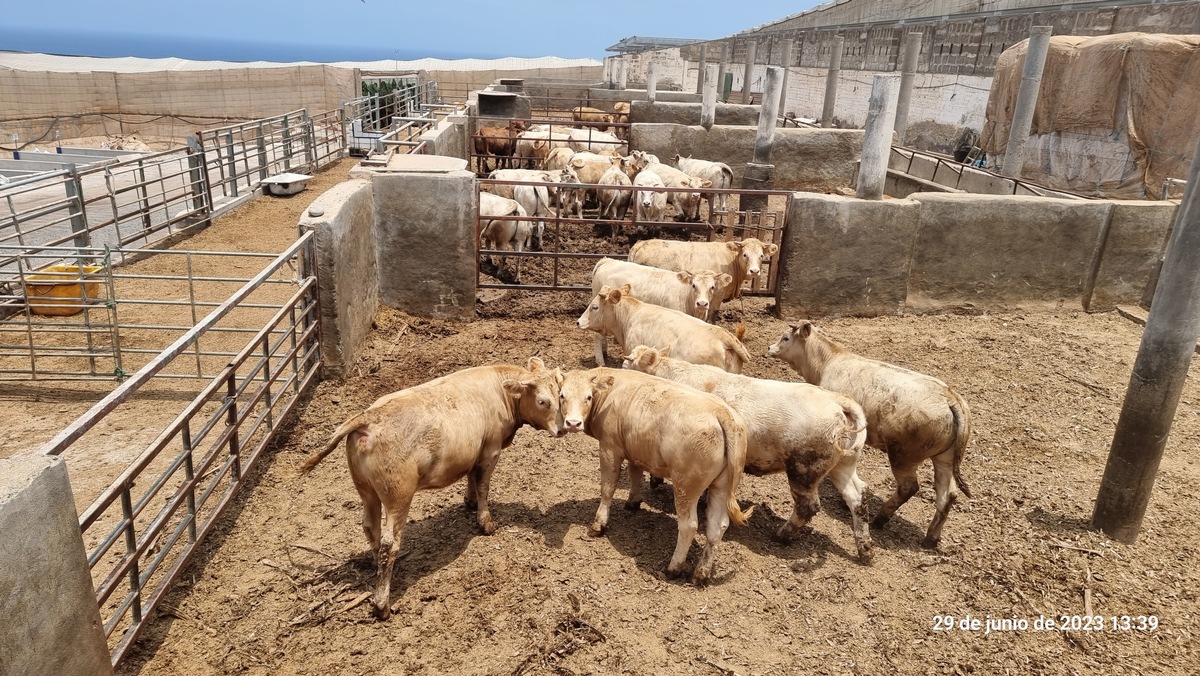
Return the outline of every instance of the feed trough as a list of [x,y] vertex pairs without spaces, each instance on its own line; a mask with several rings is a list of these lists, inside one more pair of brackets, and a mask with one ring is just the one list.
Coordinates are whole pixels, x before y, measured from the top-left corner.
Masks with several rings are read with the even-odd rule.
[[293,195],[302,191],[306,188],[307,181],[313,178],[309,175],[294,173],[284,173],[269,177],[263,180],[262,183],[270,194],[281,196]]

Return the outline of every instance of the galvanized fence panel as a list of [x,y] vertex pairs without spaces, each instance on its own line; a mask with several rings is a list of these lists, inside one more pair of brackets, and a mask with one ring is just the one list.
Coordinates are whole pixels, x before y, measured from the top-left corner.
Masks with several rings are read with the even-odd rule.
[[81,513],[80,521],[102,618],[114,666],[124,658],[154,612],[234,496],[246,482],[248,474],[290,412],[316,378],[320,366],[318,320],[315,278],[311,276],[312,234],[308,232],[237,291],[129,379],[56,436],[41,452],[47,455],[70,455],[71,448],[107,415],[164,372],[175,360],[187,358],[194,343],[254,293],[258,287],[284,268],[301,270],[287,299],[255,331],[252,337],[119,477]]
[[[714,208],[709,199],[704,199],[698,223],[668,220],[669,211],[659,220],[645,220],[633,202],[638,193],[656,193],[668,196],[696,191],[692,188],[663,188],[639,186],[603,186],[631,196],[627,212],[618,219],[601,219],[598,208],[587,207],[580,213],[570,214],[564,205],[565,199],[556,199],[550,214],[527,216],[483,216],[477,212],[476,243],[476,266],[477,288],[540,291],[591,291],[591,270],[599,258],[627,259],[629,249],[636,241],[655,237],[730,241],[752,237],[784,248],[792,192],[776,190],[701,189],[702,195],[725,196],[726,208]],[[539,248],[536,234],[531,237],[534,250],[496,249],[483,247],[484,228],[491,222],[528,221],[533,233],[544,231]],[[596,185],[529,182],[481,179],[476,182],[478,190],[504,194],[519,185],[545,187],[551,196],[562,191],[593,191]],[[763,270],[743,295],[775,296],[777,292],[778,264],[781,254],[764,261]],[[743,201],[764,204],[767,208],[742,208]]]
[[215,208],[223,203],[254,192],[267,177],[281,173],[313,169],[312,148],[310,144],[309,119],[305,110],[301,109],[281,115],[197,132],[197,137],[206,159],[205,166]]

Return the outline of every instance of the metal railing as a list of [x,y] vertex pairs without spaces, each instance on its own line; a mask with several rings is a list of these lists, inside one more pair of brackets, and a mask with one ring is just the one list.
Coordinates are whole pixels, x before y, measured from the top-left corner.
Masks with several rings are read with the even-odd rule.
[[[956,190],[963,190],[959,187],[964,169],[967,165],[939,155],[906,147],[892,146],[891,157],[900,157],[902,163],[906,163],[903,173],[920,182],[924,181]],[[988,193],[992,194],[1019,194],[1022,189],[1029,195],[1045,196],[1049,193],[1055,193],[1050,196],[1084,199],[1096,199],[1095,197],[1057,188],[1050,188],[1019,179],[1000,175],[990,170],[979,167],[970,167],[975,170],[993,176],[1000,185],[1005,181],[1011,182],[1012,190],[1007,193]],[[912,163],[917,156],[934,163],[934,172],[931,179],[924,179],[912,174]],[[954,176],[953,184],[945,183],[939,180],[939,173],[944,177],[947,173]],[[894,171],[889,165],[889,171]]]
[[[662,193],[666,195],[695,192],[695,188],[678,188],[631,186],[602,186],[606,189],[632,193],[627,212],[619,220],[599,219],[598,210],[585,209],[581,218],[564,213],[563,199],[558,199],[552,214],[537,216],[476,216],[476,267],[477,289],[514,289],[534,291],[591,291],[590,277],[593,264],[601,258],[627,259],[629,246],[637,239],[666,235],[686,239],[698,231],[706,241],[724,241],[752,237],[783,247],[787,230],[786,216],[790,209],[792,192],[779,190],[701,189],[702,195],[725,196],[728,208],[701,208],[701,222],[640,219],[634,200],[639,192]],[[534,231],[544,230],[540,250],[485,249],[482,245],[482,230],[485,221],[528,221]],[[596,185],[529,182],[478,179],[476,189],[488,192],[503,192],[502,186],[525,186],[545,187],[551,195],[558,191],[595,190]],[[765,260],[762,271],[745,295],[772,296],[776,295],[779,266]],[[519,274],[524,276],[525,282],[506,269],[507,258],[528,263]],[[743,209],[740,203],[749,197],[768,204],[766,209]],[[629,244],[619,246],[617,238],[623,234]],[[488,276],[499,281],[485,281]]]
[[313,233],[306,233],[198,323],[41,449],[44,455],[70,455],[73,444],[177,360],[188,356],[197,340],[248,299],[265,282],[284,268],[299,269],[292,293],[217,374],[133,462],[79,517],[103,625],[114,666],[124,658],[155,610],[239,489],[277,430],[316,378],[320,365],[316,281],[311,269]]

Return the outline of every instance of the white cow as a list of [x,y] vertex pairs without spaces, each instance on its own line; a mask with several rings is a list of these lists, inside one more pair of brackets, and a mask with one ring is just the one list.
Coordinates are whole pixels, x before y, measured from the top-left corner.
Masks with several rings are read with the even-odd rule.
[[765,243],[755,238],[727,242],[687,242],[654,239],[640,241],[630,249],[629,261],[670,270],[697,269],[709,269],[730,274],[734,279],[726,298],[740,297],[742,284],[747,279],[757,278],[761,271],[763,259],[775,254],[779,247],[772,243]]
[[705,187],[710,187],[711,183],[702,179],[693,177],[673,167],[659,163],[652,163],[646,165],[639,174],[651,172],[657,175],[666,187],[677,188],[691,188],[692,192],[672,192],[668,194],[668,200],[675,206],[678,220],[690,222],[700,221],[699,213],[701,194],[699,190]]
[[[499,217],[528,217],[527,211],[515,200],[501,197],[485,192],[481,192],[479,209],[480,219],[480,242],[483,249],[508,250],[515,249],[519,253],[530,247],[533,231],[533,227],[528,220],[503,219]],[[521,256],[516,256],[516,281],[520,284],[521,264]],[[500,257],[498,264],[493,257],[493,261],[502,271],[507,262],[506,257]]]
[[[666,193],[647,190],[637,190],[634,196],[637,220],[641,222],[656,222],[664,220],[667,201]],[[639,187],[666,187],[656,173],[643,171],[636,175],[632,184]]]
[[592,292],[597,295],[602,287],[619,288],[627,284],[631,286],[633,295],[641,301],[687,313],[699,319],[707,321],[719,311],[726,288],[733,281],[729,275],[708,270],[674,272],[653,267],[603,257],[594,266],[592,274]]
[[[674,155],[674,163],[677,168],[691,176],[709,181],[714,189],[730,189],[733,182],[733,171],[726,163],[695,159],[690,157],[684,158],[679,155]],[[727,207],[727,193],[704,193],[704,197],[708,200],[710,212],[716,207],[724,211]]]
[[[599,206],[599,218],[612,222],[612,234],[614,241],[620,232],[620,222],[625,219],[632,194],[630,187],[632,183],[625,173],[620,169],[620,164],[616,163],[607,170],[598,181],[597,194],[597,199]],[[614,188],[606,188],[602,186],[618,186]]]

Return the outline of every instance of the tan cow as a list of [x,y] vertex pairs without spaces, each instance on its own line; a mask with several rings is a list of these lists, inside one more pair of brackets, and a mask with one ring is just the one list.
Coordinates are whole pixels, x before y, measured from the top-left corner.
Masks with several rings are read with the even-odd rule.
[[599,183],[602,176],[611,168],[620,164],[621,159],[597,153],[585,151],[574,153],[568,163],[568,167],[574,171],[581,182],[594,185]]
[[673,167],[658,162],[648,164],[642,169],[642,173],[651,172],[659,176],[666,187],[679,188],[691,188],[692,192],[674,192],[668,193],[668,200],[676,207],[676,220],[688,222],[696,222],[700,220],[699,214],[701,195],[700,188],[711,187],[711,182],[703,179],[691,176]]
[[[530,248],[535,230],[533,224],[527,220],[517,220],[511,217],[528,217],[528,212],[514,199],[505,198],[486,192],[479,192],[479,234],[481,248],[499,250],[515,250],[519,253]],[[520,284],[522,257],[516,256],[515,279]],[[500,257],[499,262],[493,261],[501,270],[507,265],[506,257]]]
[[670,347],[675,357],[695,363],[709,364],[738,374],[751,357],[737,337],[722,328],[711,325],[686,313],[643,302],[631,294],[631,286],[627,284],[617,289],[602,287],[577,321],[578,327],[601,334],[596,343],[595,359],[598,366],[605,365],[604,336],[612,336],[626,354],[636,346]]
[[877,527],[884,525],[898,509],[918,491],[917,469],[927,459],[933,460],[936,512],[922,544],[929,549],[937,546],[946,519],[960,488],[967,497],[972,497],[959,468],[971,433],[970,411],[965,400],[941,380],[887,363],[862,357],[847,350],[808,321],[788,327],[779,340],[770,346],[767,354],[786,362],[810,383],[851,396],[863,406],[868,420],[867,443],[887,454],[897,485],[897,492],[885,502],[872,524]]
[[569,147],[560,147],[552,150],[547,156],[544,165],[544,170],[555,172],[567,167],[569,162],[575,151]]
[[[392,571],[414,494],[419,490],[446,488],[467,475],[466,505],[477,510],[477,520],[484,534],[492,534],[496,528],[487,503],[490,480],[501,450],[510,445],[518,429],[527,424],[559,436],[559,390],[564,376],[557,369],[549,370],[539,358],[530,358],[526,368],[510,365],[493,365],[466,369],[383,397],[339,426],[327,444],[303,464],[302,473],[307,473],[345,440],[351,477],[363,503],[363,528],[377,561],[378,578],[373,598],[375,613],[385,620],[390,614],[389,597]],[[385,513],[390,535],[382,529],[381,518]]]
[[517,138],[514,159],[515,163],[530,169],[538,169],[543,168],[545,159],[553,149],[561,147],[568,147],[569,139],[568,135],[557,130],[553,131],[536,131],[528,130],[521,133]]
[[[673,160],[676,167],[690,176],[709,181],[712,188],[725,189],[731,188],[733,180],[733,171],[727,164],[688,157],[684,158],[677,154]],[[704,193],[704,198],[708,200],[710,212],[716,209],[726,210],[728,193]]]
[[778,252],[778,245],[771,243],[765,243],[755,238],[727,242],[689,242],[653,239],[640,241],[630,249],[629,261],[670,270],[707,269],[729,274],[734,278],[726,299],[740,297],[742,284],[748,278],[756,278],[760,273],[763,260]]
[[[612,236],[614,241],[620,233],[620,222],[625,219],[632,196],[631,181],[622,170],[618,161],[603,174],[598,182],[597,193],[597,200],[599,207],[599,218],[612,222]],[[610,188],[604,186],[616,186]]]
[[578,122],[582,121],[585,122],[597,123],[594,128],[603,131],[607,131],[608,127],[607,123],[611,123],[615,121],[615,116],[602,110],[590,107],[582,106],[572,108],[572,120]]
[[613,134],[589,128],[571,130],[568,134],[570,138],[569,146],[577,152],[588,151],[594,152],[611,151],[617,156],[624,156],[628,151],[628,146]]
[[794,537],[820,509],[819,484],[827,476],[842,495],[852,515],[852,531],[860,560],[870,561],[872,545],[867,525],[867,508],[863,500],[864,483],[857,474],[857,466],[867,435],[867,420],[861,406],[848,396],[805,383],[792,383],[727,373],[712,366],[692,364],[669,356],[669,351],[639,345],[625,358],[623,366],[717,395],[741,416],[747,427],[747,451],[745,472],[757,476],[786,472],[794,503],[793,515],[777,530],[777,536],[786,542]]
[[715,317],[722,303],[725,289],[733,279],[727,274],[719,274],[709,270],[671,272],[663,269],[603,257],[594,266],[592,274],[592,291],[597,295],[602,287],[619,288],[627,284],[631,286],[632,294],[641,301],[683,312],[705,321]]
[[[651,223],[664,221],[668,196],[663,192],[648,190],[637,190],[634,195],[635,213],[638,223]],[[633,180],[633,185],[640,187],[657,188],[665,187],[662,181],[655,173],[643,171],[637,174]]]
[[623,463],[628,461],[631,484],[627,509],[640,508],[643,472],[671,480],[674,491],[678,530],[677,544],[666,570],[671,576],[683,573],[684,564],[698,526],[697,506],[700,496],[707,491],[706,545],[696,564],[691,580],[700,584],[712,578],[715,571],[715,550],[730,522],[745,524],[753,508],[743,512],[735,500],[746,455],[746,429],[738,414],[717,397],[633,371],[600,368],[567,373],[561,385],[560,429],[566,432],[585,432],[599,441],[602,497],[589,533],[594,536],[602,535],[607,527],[610,505]]

